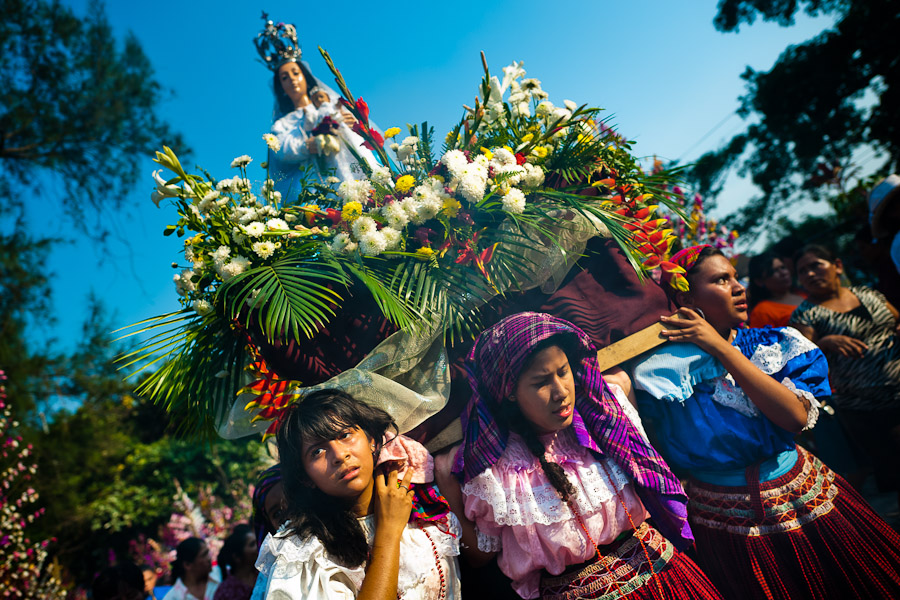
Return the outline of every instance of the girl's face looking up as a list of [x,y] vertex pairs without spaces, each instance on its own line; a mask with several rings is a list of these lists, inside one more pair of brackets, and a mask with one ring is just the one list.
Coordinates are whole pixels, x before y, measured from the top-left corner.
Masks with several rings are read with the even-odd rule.
[[347,428],[339,432],[334,439],[328,440],[302,441],[302,461],[306,472],[315,487],[328,496],[353,500],[372,490],[373,485],[374,457],[373,459],[374,441],[359,426]]
[[735,269],[728,259],[720,255],[713,255],[704,260],[692,270],[689,276],[690,291],[682,298],[686,301],[678,303],[691,308],[699,308],[709,323],[718,330],[728,330],[738,326],[748,318],[746,293],[745,289],[737,279]]
[[516,403],[525,418],[532,423],[538,433],[553,433],[569,427],[572,423],[575,398],[575,389],[574,378],[566,353],[558,346],[550,346],[538,352],[533,358],[529,366],[522,372],[516,385],[514,396],[509,400]]

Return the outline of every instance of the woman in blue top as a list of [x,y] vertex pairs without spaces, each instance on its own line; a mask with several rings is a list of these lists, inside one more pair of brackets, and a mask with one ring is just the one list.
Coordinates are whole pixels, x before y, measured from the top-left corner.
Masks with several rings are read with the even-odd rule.
[[887,526],[849,485],[814,456],[794,444],[794,434],[815,424],[819,397],[828,396],[827,363],[817,347],[792,328],[739,329],[747,318],[747,298],[731,263],[712,246],[697,246],[680,251],[671,260],[685,269],[689,290],[672,292],[681,318],[662,318],[670,342],[642,359],[633,370],[640,411],[656,428],[657,446],[671,466],[688,474],[689,518],[695,537],[699,564],[727,598],[900,598],[900,535]]

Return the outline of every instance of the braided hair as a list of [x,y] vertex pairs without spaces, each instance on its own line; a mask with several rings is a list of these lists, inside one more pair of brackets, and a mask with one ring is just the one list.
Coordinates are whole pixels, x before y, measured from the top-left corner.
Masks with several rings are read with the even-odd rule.
[[[546,449],[540,440],[534,426],[523,414],[517,403],[505,398],[500,404],[501,415],[498,421],[505,422],[509,430],[519,435],[523,440],[527,447],[538,460],[542,470],[562,499],[566,501],[575,494],[575,488],[565,473],[561,465],[546,458]],[[536,357],[541,351],[554,346],[558,347],[566,354],[571,368],[576,368],[580,361],[577,357],[578,340],[569,334],[560,334],[546,339],[536,345],[531,351],[519,374],[519,378],[531,367]]]

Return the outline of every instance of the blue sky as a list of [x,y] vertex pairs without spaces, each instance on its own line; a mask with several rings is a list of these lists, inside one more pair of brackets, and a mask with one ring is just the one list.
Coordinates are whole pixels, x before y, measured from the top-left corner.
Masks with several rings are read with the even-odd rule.
[[[265,156],[261,135],[269,130],[272,112],[271,75],[258,58],[251,41],[263,25],[259,15],[264,8],[274,20],[296,23],[304,53],[315,75],[331,84],[330,75],[315,47],[327,48],[355,94],[368,101],[373,119],[383,128],[428,120],[440,139],[462,114],[462,104],[473,102],[481,72],[480,51],[485,51],[490,68],[497,73],[513,60],[522,60],[529,76],[539,78],[555,104],[565,99],[607,108],[621,134],[634,141],[637,155],[688,160],[714,148],[744,126],[734,113],[744,86],[739,76],[746,68],[767,69],[788,45],[803,42],[831,24],[831,20],[800,17],[793,28],[758,22],[736,34],[721,34],[712,27],[716,1],[673,2],[664,0],[536,2],[531,1],[346,3],[273,1],[266,2],[109,0],[106,14],[120,39],[129,30],[137,36],[155,69],[158,81],[172,92],[164,96],[160,112],[185,137],[194,152],[192,161],[221,178],[230,176],[230,159],[246,153],[257,159],[249,172],[261,179],[262,171],[254,168]],[[157,208],[149,201],[154,165],[147,157],[144,182],[126,198],[126,211],[102,217],[117,233],[103,250],[83,239],[59,247],[50,257],[57,323],[33,328],[36,339],[56,338],[63,348],[74,345],[87,312],[86,298],[91,289],[103,299],[117,327],[178,308],[170,263],[180,259],[180,241],[162,236],[163,227],[176,219],[172,207]],[[29,226],[35,234],[69,237],[67,223],[44,218],[53,198],[43,198],[41,210],[29,213]],[[720,200],[720,213],[734,208],[753,191],[739,181]],[[63,1],[83,16],[87,0]]]

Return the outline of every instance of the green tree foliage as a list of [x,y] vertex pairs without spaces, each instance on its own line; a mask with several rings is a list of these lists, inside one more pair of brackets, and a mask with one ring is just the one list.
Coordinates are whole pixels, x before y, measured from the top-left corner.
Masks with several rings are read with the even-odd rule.
[[35,536],[56,537],[52,552],[76,582],[89,583],[92,574],[106,565],[109,549],[122,557],[128,552],[128,541],[142,533],[155,538],[158,528],[167,522],[172,512],[177,480],[194,497],[200,488],[210,488],[218,497],[233,498],[235,494],[247,494],[247,486],[270,461],[258,439],[228,440],[217,439],[205,444],[173,436],[174,427],[163,409],[132,393],[132,383],[124,381],[111,360],[121,349],[109,339],[110,323],[99,300],[90,299],[90,317],[84,327],[81,343],[71,355],[62,357],[55,389],[60,397],[77,401],[77,409],[59,410],[48,417],[46,429],[38,426],[23,431],[24,440],[33,444],[35,464],[34,487],[39,490],[47,514],[33,525]]
[[45,265],[47,253],[54,241],[49,239],[38,240],[26,234],[21,226],[17,226],[12,233],[0,236],[0,369],[4,369],[8,376],[7,393],[20,419],[29,422],[37,418],[36,411],[46,391],[53,388],[52,380],[61,362],[50,347],[38,347],[29,343],[26,331],[29,326],[45,327],[53,322],[50,306],[50,293],[49,280]]
[[76,226],[86,232],[85,209],[107,210],[120,208],[126,193],[137,180],[142,159],[163,144],[184,147],[181,137],[173,133],[155,112],[163,91],[143,50],[134,36],[129,34],[121,45],[117,43],[100,2],[92,2],[87,18],[80,18],[57,0],[0,0],[0,99],[0,212],[24,205],[38,195],[46,203],[47,180],[41,176],[55,173],[66,191],[57,200]]
[[732,218],[731,224],[744,233],[759,232],[802,197],[817,200],[827,196],[829,188],[817,185],[813,177],[820,165],[845,169],[850,165],[853,152],[864,147],[874,148],[886,159],[883,169],[900,169],[900,55],[895,51],[900,34],[900,8],[894,0],[721,0],[714,25],[722,31],[736,31],[741,23],[752,23],[756,16],[787,26],[801,9],[812,15],[835,15],[836,25],[802,44],[787,48],[768,72],[747,69],[741,77],[747,82],[746,94],[740,98],[740,116],[753,119],[746,131],[738,135],[720,149],[700,157],[690,178],[700,194],[715,196],[729,170],[736,167],[763,192]]

